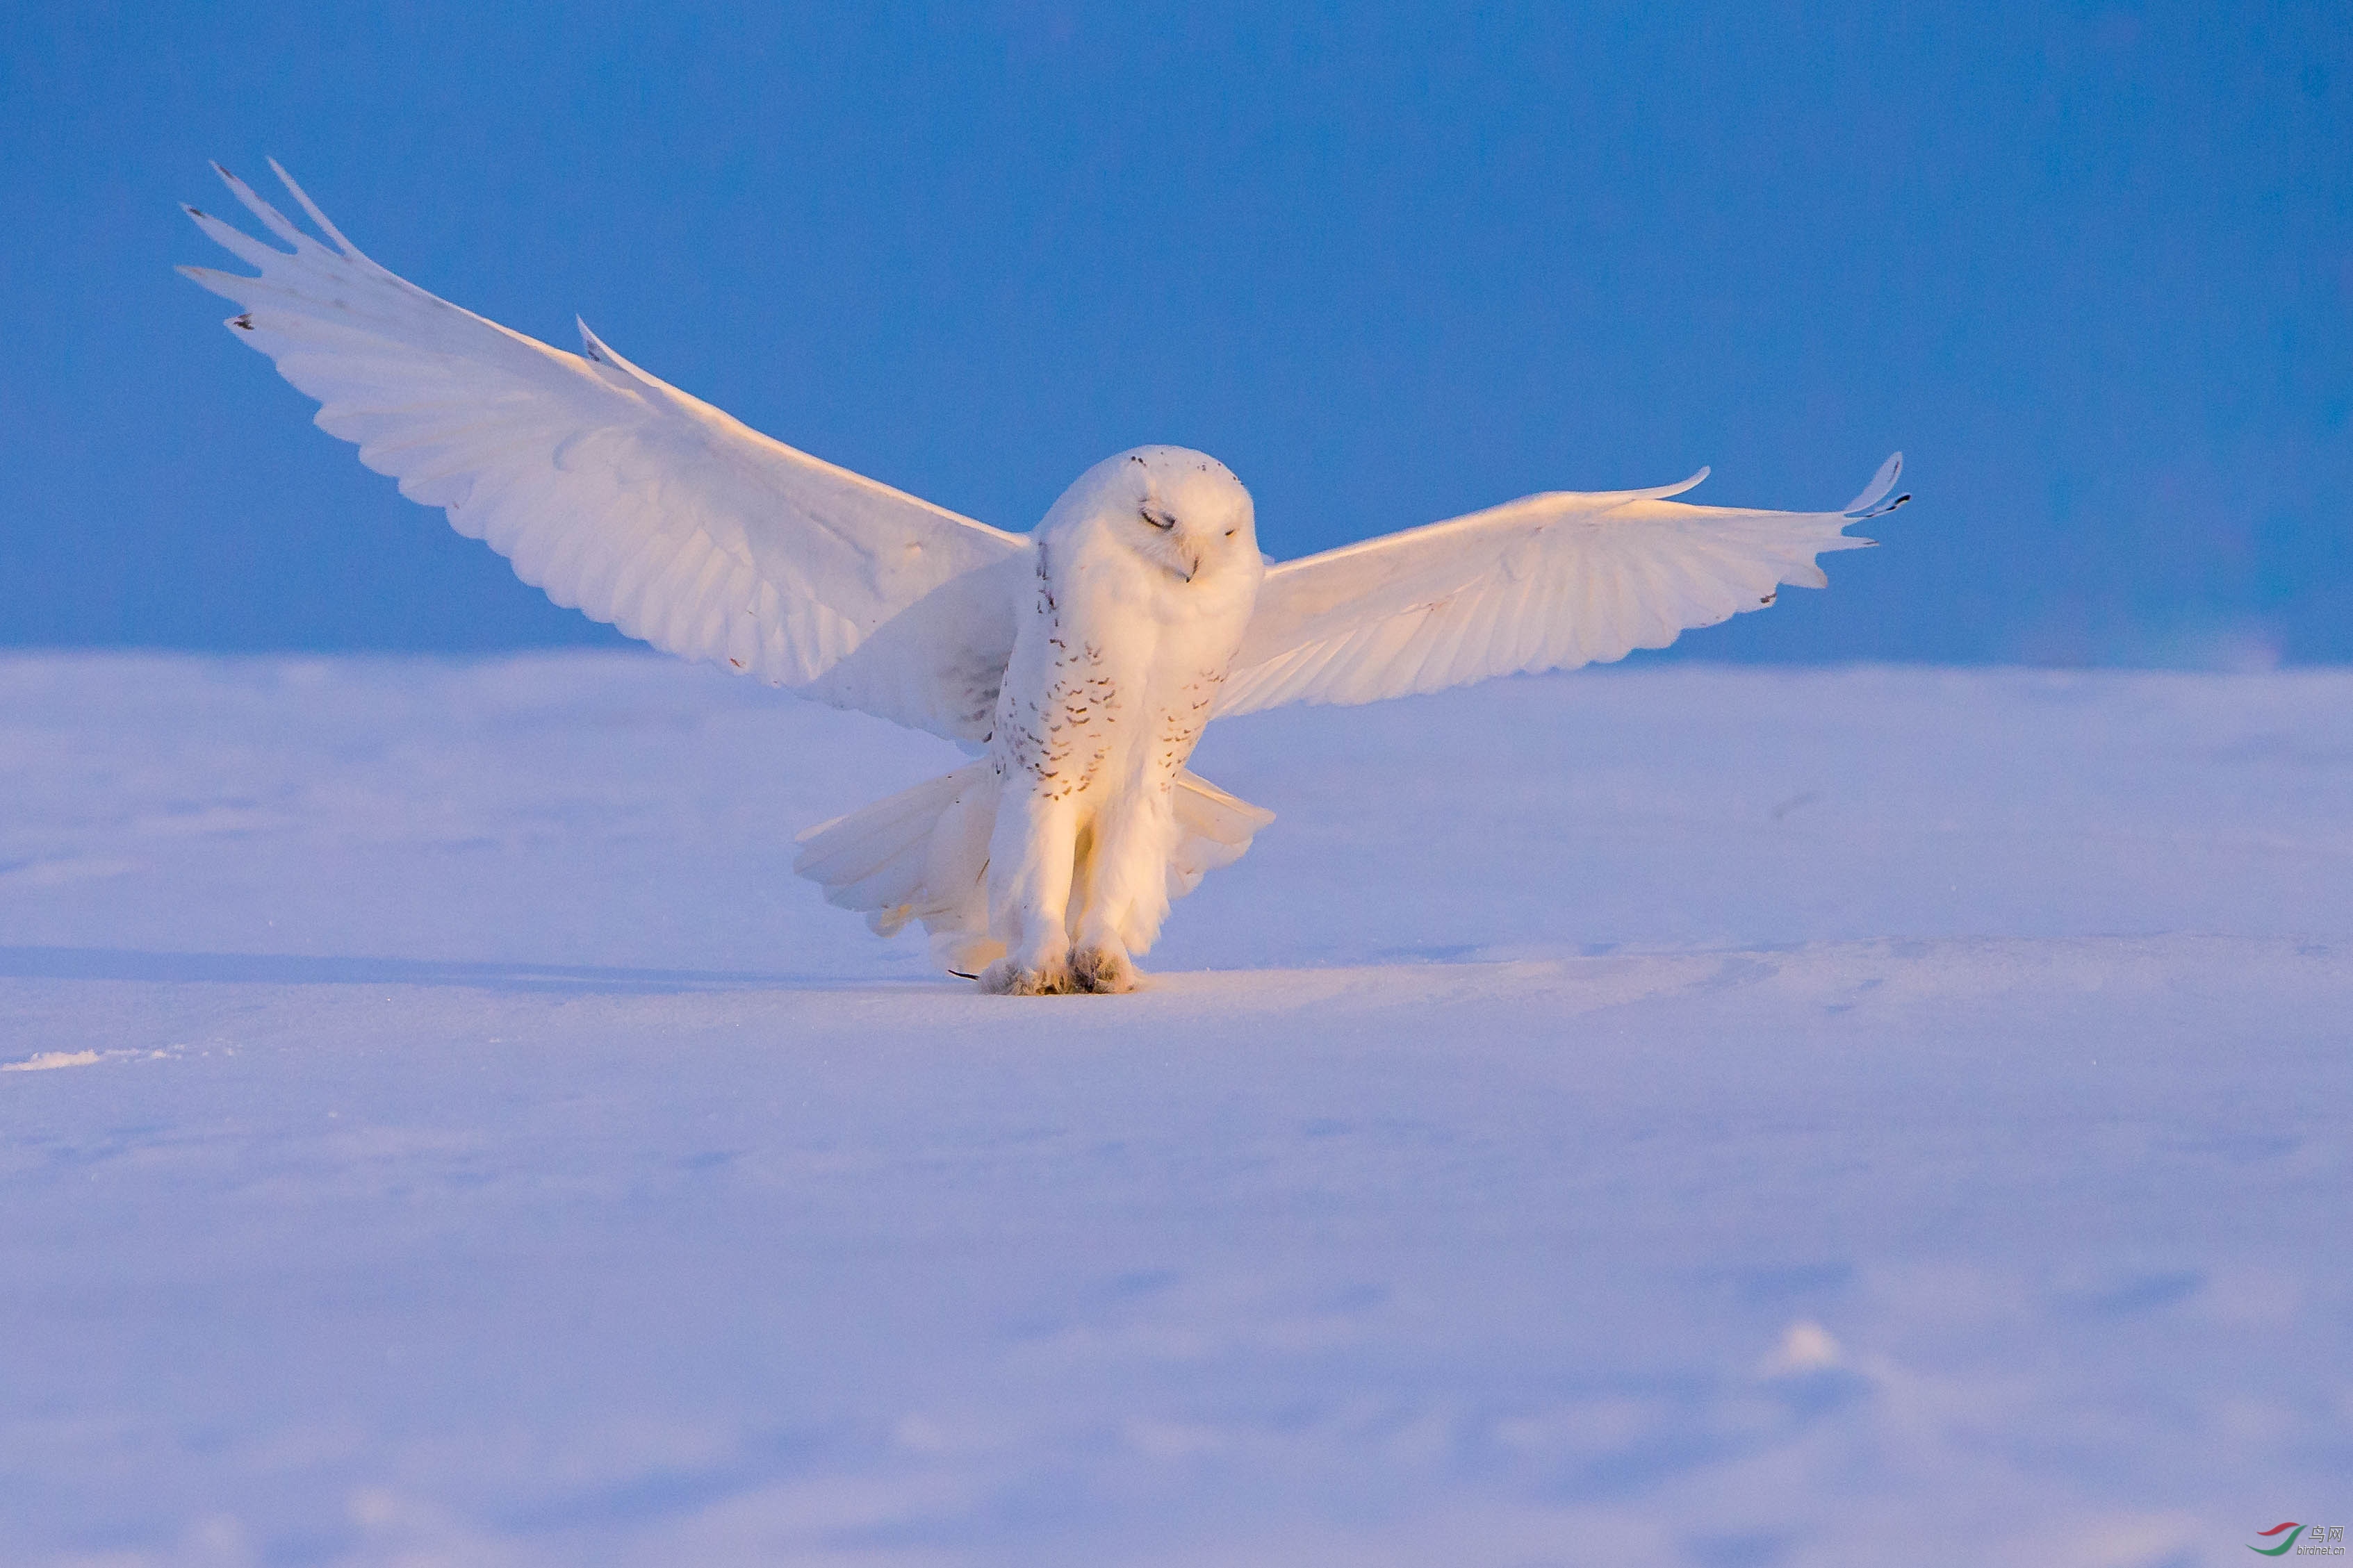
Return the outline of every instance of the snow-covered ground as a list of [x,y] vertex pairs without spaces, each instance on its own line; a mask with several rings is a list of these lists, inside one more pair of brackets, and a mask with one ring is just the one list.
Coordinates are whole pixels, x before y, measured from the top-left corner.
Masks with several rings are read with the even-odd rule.
[[32,1565],[850,1565],[2223,1564],[2279,1520],[2353,1525],[2353,677],[1650,668],[1515,681],[1366,710],[1283,711],[1213,727],[1196,767],[1281,819],[1176,911],[1139,996],[995,1000],[925,973],[917,938],[882,944],[789,874],[793,832],[954,763],[944,744],[657,659],[574,655],[476,663],[90,656],[0,659],[0,1558]]

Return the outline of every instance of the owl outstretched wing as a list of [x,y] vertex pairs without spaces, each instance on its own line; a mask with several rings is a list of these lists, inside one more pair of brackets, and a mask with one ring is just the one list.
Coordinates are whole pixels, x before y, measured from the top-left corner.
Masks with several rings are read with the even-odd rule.
[[1676,485],[1644,490],[1540,494],[1482,511],[1276,565],[1270,570],[1216,709],[1221,718],[1295,702],[1353,704],[1440,689],[1509,673],[1528,673],[1619,659],[1633,648],[1665,647],[1683,629],[1714,625],[1773,603],[1779,585],[1826,586],[1816,555],[1874,542],[1843,533],[1850,522],[1884,515],[1911,498],[1885,499],[1901,473],[1901,453],[1889,458],[1863,492],[1839,512],[1794,512],[1703,507],[1671,500],[1705,479],[1706,469]]
[[206,234],[259,271],[259,277],[184,267],[185,274],[242,308],[227,324],[322,406],[315,419],[414,500],[445,509],[459,533],[483,540],[552,598],[675,655],[712,661],[833,704],[968,742],[984,736],[1012,640],[1029,542],[818,459],[764,436],[620,358],[581,325],[586,356],[559,351],[432,296],[363,256],[273,162],[272,167],[328,243],[305,233],[226,170],[218,171],[238,200],[290,250],[277,249],[194,207],[186,209]]

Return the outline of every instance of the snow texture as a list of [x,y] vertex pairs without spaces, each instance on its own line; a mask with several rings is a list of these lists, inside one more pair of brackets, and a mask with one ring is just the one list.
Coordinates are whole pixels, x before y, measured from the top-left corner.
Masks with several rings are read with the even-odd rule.
[[1176,910],[1141,994],[1017,1001],[933,977],[916,941],[880,942],[790,874],[794,832],[944,770],[944,742],[651,658],[568,655],[470,663],[97,656],[0,659],[0,1562],[45,1567],[1148,1564],[2223,1564],[2278,1519],[2332,1521],[2353,1469],[2353,1270],[2346,1248],[2353,963],[2353,676],[1647,668],[1511,681],[1372,709],[1294,710],[1212,725],[1197,765],[1281,818]]

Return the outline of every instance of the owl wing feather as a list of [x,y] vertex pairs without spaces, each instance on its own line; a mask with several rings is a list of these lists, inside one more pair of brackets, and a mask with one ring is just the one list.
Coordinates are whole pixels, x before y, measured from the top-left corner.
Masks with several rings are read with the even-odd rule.
[[1296,702],[1347,705],[1438,690],[1510,673],[1529,673],[1620,659],[1633,648],[1666,647],[1683,629],[1713,625],[1773,603],[1779,585],[1826,586],[1817,554],[1873,543],[1842,532],[1850,522],[1884,515],[1911,498],[1884,499],[1901,473],[1901,453],[1890,458],[1862,493],[1839,512],[1796,512],[1702,507],[1671,500],[1705,479],[1706,468],[1680,484],[1639,491],[1549,493],[1273,566],[1268,574],[1216,710],[1223,718]]
[[983,737],[1010,647],[1029,542],[786,447],[627,362],[581,325],[585,357],[557,350],[430,295],[363,256],[273,162],[273,169],[329,243],[309,236],[225,169],[218,172],[240,202],[290,250],[280,250],[191,206],[187,211],[206,234],[259,271],[259,277],[183,267],[196,282],[242,307],[227,324],[321,406],[315,421],[417,502],[444,508],[459,533],[485,541],[554,600],[674,654],[723,664],[816,699],[967,742]]

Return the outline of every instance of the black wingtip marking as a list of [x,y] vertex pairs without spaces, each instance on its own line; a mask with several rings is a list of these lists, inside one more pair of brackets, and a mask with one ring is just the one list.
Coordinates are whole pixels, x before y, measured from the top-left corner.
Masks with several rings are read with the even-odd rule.
[[229,323],[234,328],[249,332],[256,329],[250,313],[247,312],[233,318]]
[[1778,589],[1773,592],[1767,593],[1759,599],[1760,605],[1770,605],[1775,603],[1778,597]]
[[976,981],[980,977],[976,974],[951,969],[946,972],[955,977],[967,980]]
[[1912,492],[1906,492],[1892,500],[1875,504],[1871,508],[1843,514],[1850,521],[1872,521],[1886,516],[1911,501],[1914,498]]

